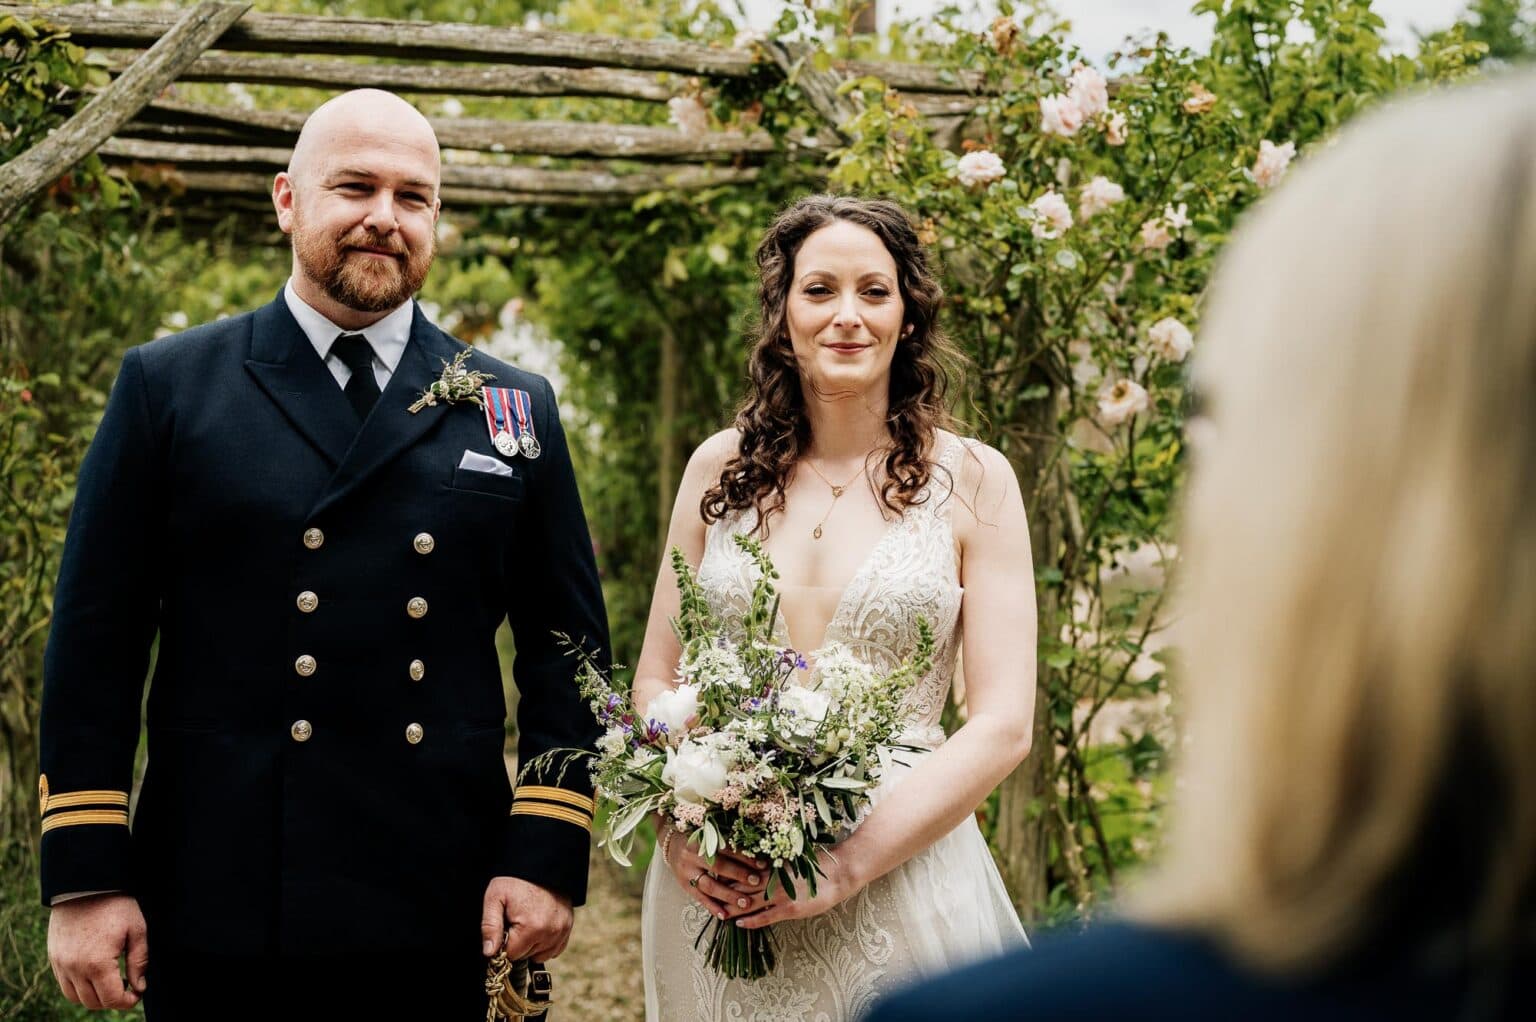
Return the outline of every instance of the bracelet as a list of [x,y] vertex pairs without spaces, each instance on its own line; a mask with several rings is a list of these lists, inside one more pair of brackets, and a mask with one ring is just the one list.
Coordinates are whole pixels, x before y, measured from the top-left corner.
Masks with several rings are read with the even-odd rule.
[[663,863],[670,869],[670,861],[669,856],[670,844],[676,832],[672,827],[668,826],[660,842],[660,852]]

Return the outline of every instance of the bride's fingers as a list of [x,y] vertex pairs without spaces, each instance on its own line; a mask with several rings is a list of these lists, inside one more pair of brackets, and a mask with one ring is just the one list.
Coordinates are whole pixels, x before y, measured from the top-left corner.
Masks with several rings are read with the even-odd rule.
[[719,855],[709,869],[716,877],[731,884],[753,889],[759,888],[764,881],[764,872],[739,860]]
[[729,916],[731,908],[735,906],[737,899],[744,896],[739,895],[727,885],[705,873],[698,880],[696,889],[708,897],[714,904],[713,913],[719,918],[725,918]]

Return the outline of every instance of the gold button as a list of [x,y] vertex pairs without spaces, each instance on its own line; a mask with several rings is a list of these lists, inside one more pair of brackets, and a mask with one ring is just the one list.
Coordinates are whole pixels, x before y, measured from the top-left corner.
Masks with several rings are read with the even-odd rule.
[[314,674],[317,668],[317,661],[313,656],[306,654],[297,658],[295,662],[295,670],[301,676],[308,677]]
[[429,533],[423,532],[416,535],[413,541],[415,551],[423,555],[431,553],[434,548],[435,544],[435,538]]
[[301,719],[295,722],[291,727],[290,732],[293,739],[298,742],[305,742],[309,740],[313,733],[313,728],[309,721]]
[[324,533],[318,528],[311,527],[304,532],[303,537],[303,541],[305,546],[310,549],[318,549],[323,545],[324,539]]
[[410,617],[414,619],[419,619],[425,616],[428,610],[428,605],[426,599],[419,597],[414,597],[407,603],[407,612]]
[[425,671],[425,665],[420,659],[412,660],[409,666],[409,675],[412,681],[422,681]]
[[420,743],[424,736],[424,731],[421,725],[417,723],[411,723],[406,729],[405,736],[408,743],[414,745]]
[[318,597],[313,591],[303,591],[297,598],[297,606],[300,611],[307,614],[312,612],[318,607]]

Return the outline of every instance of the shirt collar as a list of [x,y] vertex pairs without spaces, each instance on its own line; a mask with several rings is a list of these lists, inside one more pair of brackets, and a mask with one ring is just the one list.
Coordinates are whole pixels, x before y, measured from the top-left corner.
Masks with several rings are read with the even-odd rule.
[[290,311],[323,362],[328,357],[331,347],[341,333],[363,333],[379,361],[393,374],[401,358],[409,338],[414,312],[414,302],[408,300],[377,322],[361,330],[348,330],[334,323],[303,300],[296,292],[291,276],[284,287],[284,296]]

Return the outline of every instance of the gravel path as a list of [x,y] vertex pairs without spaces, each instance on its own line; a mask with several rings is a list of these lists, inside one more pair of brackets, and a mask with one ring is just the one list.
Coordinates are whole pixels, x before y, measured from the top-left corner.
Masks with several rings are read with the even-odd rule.
[[599,849],[593,848],[587,905],[577,910],[572,937],[565,953],[551,964],[556,1006],[551,1013],[551,1022],[642,1022],[644,1015],[643,981],[641,976],[640,919],[641,877],[630,877]]

